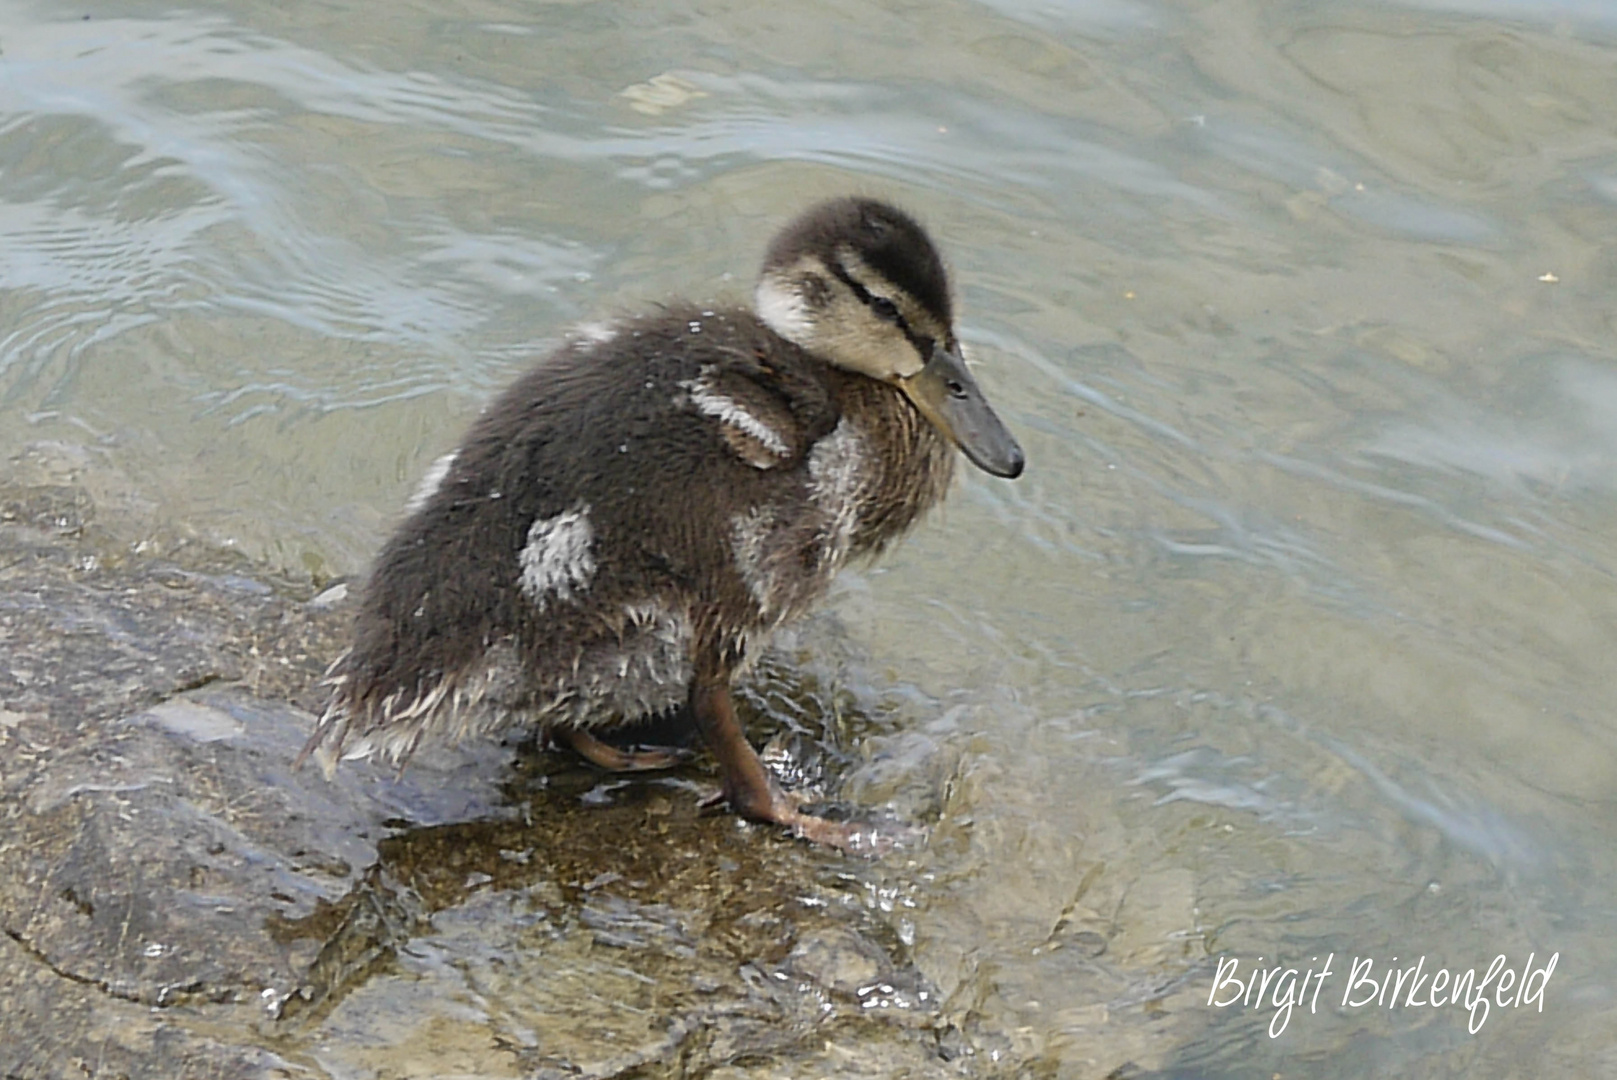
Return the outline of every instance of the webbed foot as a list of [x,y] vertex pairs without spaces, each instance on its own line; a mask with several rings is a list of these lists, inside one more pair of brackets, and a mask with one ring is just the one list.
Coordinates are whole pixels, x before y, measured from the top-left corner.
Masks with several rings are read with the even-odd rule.
[[742,769],[739,783],[733,787],[727,774],[723,788],[700,800],[699,808],[706,809],[727,805],[735,812],[751,821],[779,825],[789,829],[794,836],[846,852],[867,857],[879,857],[921,839],[925,835],[914,827],[885,825],[880,828],[868,822],[835,821],[805,812],[798,797],[784,790],[767,770],[761,771],[762,785],[757,784],[760,774]]
[[716,666],[693,681],[691,692],[691,711],[706,744],[720,764],[723,785],[720,798],[746,819],[782,825],[799,837],[840,850],[869,857],[881,856],[916,834],[902,830],[879,830],[868,824],[833,821],[803,812],[799,800],[782,789],[747,740],[737,720],[728,687],[728,675]]
[[650,771],[671,768],[688,761],[693,755],[691,751],[675,747],[644,747],[625,749],[611,745],[580,729],[558,729],[553,732],[554,737],[567,745],[581,757],[603,769],[613,772]]

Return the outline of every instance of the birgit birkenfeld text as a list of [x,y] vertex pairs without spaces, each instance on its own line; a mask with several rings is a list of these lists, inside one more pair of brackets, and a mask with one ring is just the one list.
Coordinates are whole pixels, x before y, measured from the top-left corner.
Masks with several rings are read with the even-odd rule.
[[[1468,1031],[1474,1035],[1481,1029],[1494,1005],[1502,1009],[1533,1005],[1542,1013],[1544,993],[1559,960],[1559,951],[1535,967],[1536,952],[1517,968],[1503,954],[1497,955],[1480,975],[1474,966],[1463,971],[1428,966],[1426,957],[1400,968],[1396,956],[1384,966],[1371,957],[1355,956],[1345,972],[1338,1003],[1342,1009],[1381,1008],[1457,1007],[1468,1014]],[[1269,1025],[1270,1038],[1278,1037],[1289,1024],[1293,1009],[1306,1005],[1310,1014],[1315,1013],[1322,988],[1331,980],[1333,995],[1337,988],[1333,952],[1319,965],[1317,955],[1305,971],[1282,964],[1265,967],[1263,956],[1244,970],[1239,958],[1220,956],[1207,1005],[1275,1010]],[[1337,999],[1327,994],[1328,1005]]]

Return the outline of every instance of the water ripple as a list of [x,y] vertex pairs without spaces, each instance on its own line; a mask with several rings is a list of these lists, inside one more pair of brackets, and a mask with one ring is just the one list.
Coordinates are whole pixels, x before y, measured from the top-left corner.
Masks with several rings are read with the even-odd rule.
[[[456,163],[465,148],[503,146],[527,158],[608,166],[625,182],[653,190],[688,185],[745,161],[805,161],[1004,202],[1000,192],[1039,193],[1049,208],[1075,205],[1099,188],[1115,198],[1197,206],[1221,214],[1217,199],[1158,165],[1117,150],[1082,124],[941,87],[919,108],[912,88],[760,75],[688,75],[705,97],[672,117],[628,117],[612,101],[580,101],[556,91],[546,100],[483,80],[360,66],[211,17],[8,25],[5,77],[0,86],[0,143],[19,164],[0,177],[0,227],[10,238],[0,260],[9,287],[44,294],[0,345],[0,366],[13,399],[54,362],[69,383],[82,346],[162,313],[209,308],[277,322],[316,335],[451,355],[478,330],[501,323],[505,307],[542,298],[587,276],[598,256],[579,243],[451,223],[452,208],[399,201],[388,245],[354,235],[342,204],[376,197],[376,178],[342,172],[339,164],[311,173],[284,139],[286,129],[339,122],[338,137],[377,137],[380,129],[396,130],[414,152]],[[337,390],[333,406],[357,401],[350,387]]]

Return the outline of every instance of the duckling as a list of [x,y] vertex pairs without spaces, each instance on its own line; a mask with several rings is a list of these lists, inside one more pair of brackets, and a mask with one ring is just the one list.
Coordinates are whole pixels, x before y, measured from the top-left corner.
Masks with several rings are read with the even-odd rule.
[[850,196],[815,205],[781,231],[767,249],[751,310],[673,306],[559,348],[510,386],[475,423],[457,450],[439,461],[375,565],[359,604],[352,645],[331,667],[332,697],[299,760],[318,753],[329,773],[339,757],[379,756],[402,767],[426,735],[470,736],[526,723],[608,769],[660,768],[680,759],[674,749],[623,749],[598,737],[682,712],[720,765],[723,798],[745,818],[781,825],[810,840],[846,849],[868,848],[872,834],[808,814],[776,783],[742,733],[731,698],[731,681],[780,626],[812,608],[848,560],[877,553],[946,495],[956,448],[989,474],[1014,479],[1024,469],[1023,451],[984,398],[960,353],[945,267],[929,237],[912,217],[881,201]]

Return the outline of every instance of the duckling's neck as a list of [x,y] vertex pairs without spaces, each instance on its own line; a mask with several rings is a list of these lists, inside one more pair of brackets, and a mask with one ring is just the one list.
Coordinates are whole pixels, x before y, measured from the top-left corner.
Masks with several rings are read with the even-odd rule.
[[863,500],[851,546],[853,555],[874,554],[943,498],[952,479],[955,455],[952,447],[896,388],[863,375],[833,368],[833,388],[844,422],[854,427],[869,450]]

